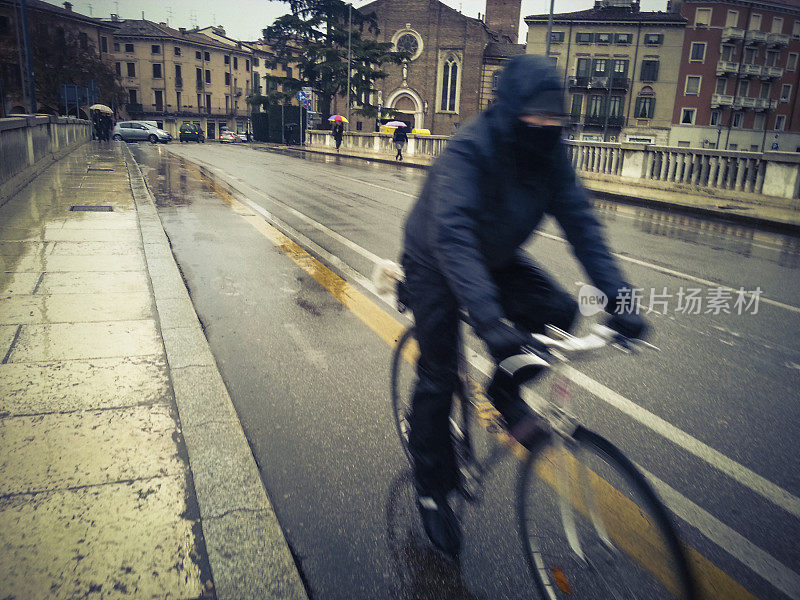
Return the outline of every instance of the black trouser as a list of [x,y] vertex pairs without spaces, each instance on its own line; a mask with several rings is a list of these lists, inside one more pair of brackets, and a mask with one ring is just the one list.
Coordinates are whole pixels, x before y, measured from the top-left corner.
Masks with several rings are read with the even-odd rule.
[[[414,460],[414,473],[418,490],[422,493],[448,492],[457,485],[457,470],[449,430],[449,417],[458,375],[457,370],[459,335],[459,306],[444,276],[437,271],[423,267],[404,257],[404,266],[409,297],[409,305],[414,315],[416,332],[420,353],[417,369],[418,379],[412,398],[409,447]],[[515,262],[491,274],[500,291],[500,300],[505,316],[521,329],[541,333],[547,323],[569,331],[577,314],[577,302],[533,262],[520,256]]]

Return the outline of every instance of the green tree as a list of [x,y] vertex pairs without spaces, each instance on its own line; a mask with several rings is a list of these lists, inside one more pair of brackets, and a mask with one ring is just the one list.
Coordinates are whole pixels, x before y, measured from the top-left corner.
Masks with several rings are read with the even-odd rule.
[[[304,86],[310,86],[318,96],[321,115],[325,124],[331,113],[331,104],[334,96],[347,96],[349,6],[342,0],[271,0],[288,3],[292,12],[276,19],[274,23],[263,31],[265,41],[271,45],[276,55],[273,66],[290,63],[297,66],[297,74],[290,77],[271,76],[272,80],[282,84],[284,92],[292,93]],[[399,64],[408,57],[406,53],[393,51],[391,43],[377,42],[374,38],[379,32],[375,13],[364,14],[353,8],[351,34],[351,71],[350,90],[351,102],[357,105],[356,112],[370,118],[377,117],[378,107],[372,103],[371,95],[375,92],[375,82],[387,76],[381,68],[383,64]]]

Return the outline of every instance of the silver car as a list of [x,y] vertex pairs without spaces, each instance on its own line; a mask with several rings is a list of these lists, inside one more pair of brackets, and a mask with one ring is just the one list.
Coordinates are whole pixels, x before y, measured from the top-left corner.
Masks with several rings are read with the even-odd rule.
[[131,141],[149,141],[152,143],[167,143],[172,140],[172,136],[167,132],[151,124],[139,121],[123,121],[117,123],[114,128],[112,136],[114,140],[130,142]]

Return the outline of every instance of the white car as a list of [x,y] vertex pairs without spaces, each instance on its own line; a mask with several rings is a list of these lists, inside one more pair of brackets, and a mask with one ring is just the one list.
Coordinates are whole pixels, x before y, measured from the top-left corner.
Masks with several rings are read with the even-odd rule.
[[124,121],[116,123],[112,133],[112,139],[119,141],[149,141],[152,143],[167,143],[172,140],[171,134],[149,123],[140,121]]
[[219,135],[219,143],[235,143],[239,141],[238,137],[232,131],[228,130],[222,130]]

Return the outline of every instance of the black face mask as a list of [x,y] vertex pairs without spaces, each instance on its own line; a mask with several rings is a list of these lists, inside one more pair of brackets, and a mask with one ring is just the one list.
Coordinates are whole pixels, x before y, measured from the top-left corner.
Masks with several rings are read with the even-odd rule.
[[521,121],[519,121],[515,128],[515,149],[522,161],[529,157],[539,159],[545,157],[552,157],[555,150],[561,138],[562,130],[562,126],[531,126]]

